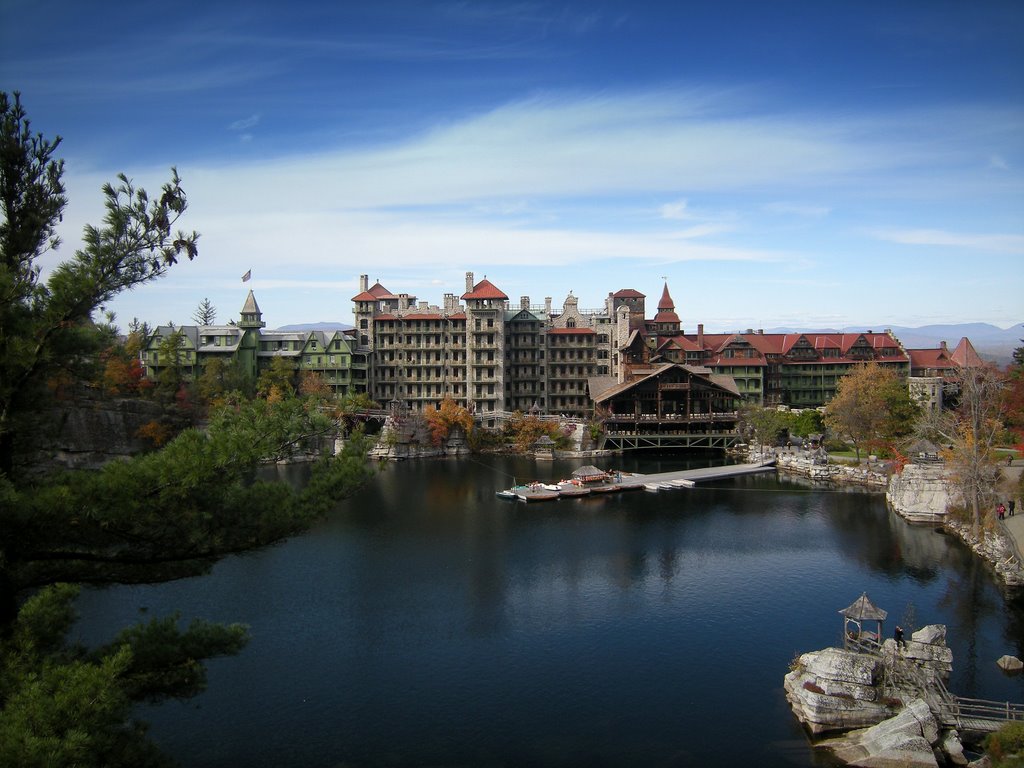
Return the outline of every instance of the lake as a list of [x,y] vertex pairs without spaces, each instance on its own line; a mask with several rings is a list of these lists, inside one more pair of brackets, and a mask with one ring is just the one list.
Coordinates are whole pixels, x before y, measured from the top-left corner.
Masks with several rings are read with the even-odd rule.
[[[107,641],[121,627],[138,619],[171,614],[250,625],[252,642],[237,656],[209,662],[209,690],[192,700],[138,708],[155,741],[186,766],[812,766],[831,764],[813,751],[784,698],[783,679],[795,655],[842,642],[840,611],[864,592],[890,614],[885,627],[946,623],[955,666],[948,687],[959,695],[1024,702],[1024,677],[1006,677],[994,663],[1005,652],[1024,658],[1024,602],[1001,588],[988,568],[952,537],[904,523],[876,492],[828,489],[766,473],[656,494],[641,491],[532,504],[499,500],[494,493],[518,480],[558,480],[588,461],[537,462],[512,456],[388,463],[369,485],[309,532],[267,549],[221,560],[208,575],[162,584],[82,590],[77,636],[86,644]],[[646,473],[706,465],[718,459],[665,454],[612,457],[599,466]]]

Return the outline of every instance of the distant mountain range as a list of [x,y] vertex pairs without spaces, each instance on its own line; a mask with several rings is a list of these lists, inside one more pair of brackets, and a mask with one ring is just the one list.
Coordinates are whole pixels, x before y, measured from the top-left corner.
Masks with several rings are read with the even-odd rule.
[[[967,337],[981,356],[1002,366],[1010,362],[1013,350],[1024,345],[1024,324],[1017,324],[1005,329],[986,323],[966,323],[962,324],[939,324],[916,327],[893,326],[884,324],[849,326],[840,329],[802,328],[779,328],[765,329],[766,333],[833,332],[840,333],[860,332],[868,330],[881,331],[889,327],[906,348],[936,348],[944,340],[952,350],[962,338]],[[352,324],[333,322],[319,322],[281,326],[276,330],[293,332],[316,330],[331,332],[352,329]]]

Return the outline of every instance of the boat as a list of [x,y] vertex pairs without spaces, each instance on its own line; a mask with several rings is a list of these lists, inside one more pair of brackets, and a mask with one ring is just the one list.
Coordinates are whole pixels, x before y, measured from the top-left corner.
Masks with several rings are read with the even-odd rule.
[[617,492],[623,490],[623,486],[610,482],[607,482],[589,486],[590,493],[606,493]]
[[508,500],[514,500],[518,498],[515,489],[504,489],[496,492],[496,496],[501,499]]
[[590,489],[582,485],[574,482],[569,481],[567,482],[558,483],[559,494],[560,496],[569,497],[577,497],[589,495]]
[[525,502],[533,502],[553,500],[559,498],[559,492],[546,489],[539,482],[528,486],[521,486],[516,489],[516,494],[518,499]]

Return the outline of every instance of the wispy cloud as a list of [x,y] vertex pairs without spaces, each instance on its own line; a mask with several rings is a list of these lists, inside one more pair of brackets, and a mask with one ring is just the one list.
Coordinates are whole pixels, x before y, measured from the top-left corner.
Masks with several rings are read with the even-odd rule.
[[818,205],[788,202],[771,202],[764,205],[763,209],[769,213],[810,218],[819,218],[827,216],[831,211],[830,207]]
[[259,123],[261,118],[259,114],[250,115],[252,116],[237,120],[229,124],[228,128],[232,131],[247,131],[255,126]]
[[664,204],[658,208],[659,214],[663,219],[676,220],[684,220],[692,217],[688,209],[688,202],[684,199],[673,202]]
[[1012,234],[958,233],[934,229],[902,229],[898,230],[879,230],[872,233],[877,239],[909,245],[951,247],[1011,254],[1024,254],[1024,235]]

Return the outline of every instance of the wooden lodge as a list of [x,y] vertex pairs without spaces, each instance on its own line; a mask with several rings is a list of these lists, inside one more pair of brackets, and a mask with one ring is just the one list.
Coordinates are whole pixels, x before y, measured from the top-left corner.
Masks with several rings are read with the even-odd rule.
[[740,393],[731,377],[713,374],[709,368],[673,363],[662,363],[647,369],[634,369],[630,380],[618,384],[595,379],[590,381],[591,393],[596,406],[606,414],[606,448],[674,447],[717,448],[729,447],[740,439],[737,430]]

